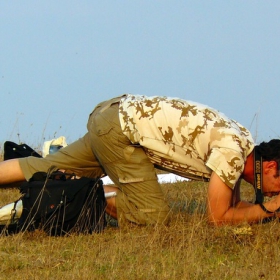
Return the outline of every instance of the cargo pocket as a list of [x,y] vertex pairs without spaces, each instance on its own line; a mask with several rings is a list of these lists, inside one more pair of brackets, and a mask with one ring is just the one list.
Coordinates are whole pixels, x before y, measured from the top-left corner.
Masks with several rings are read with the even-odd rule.
[[154,165],[150,161],[146,155],[142,147],[138,146],[128,145],[123,150],[124,162],[123,162],[116,166],[116,170],[119,182],[126,184],[137,183],[152,180],[158,180],[155,172]]

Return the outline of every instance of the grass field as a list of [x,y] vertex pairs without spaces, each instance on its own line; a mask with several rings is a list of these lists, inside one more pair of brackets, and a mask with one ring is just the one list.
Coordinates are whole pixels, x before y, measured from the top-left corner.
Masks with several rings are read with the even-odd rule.
[[[206,184],[201,182],[178,182],[171,184],[163,184],[162,186],[172,209],[172,223],[167,227],[158,226],[150,227],[140,227],[132,226],[121,229],[110,225],[102,234],[72,236],[68,237],[50,237],[39,231],[11,236],[0,236],[0,279],[177,279],[280,279],[280,227],[277,220],[266,224],[214,227],[207,223],[205,213]],[[18,191],[14,189],[0,189],[0,206],[18,198]],[[242,187],[242,196],[248,200],[253,200],[254,196],[252,188],[245,183]]]

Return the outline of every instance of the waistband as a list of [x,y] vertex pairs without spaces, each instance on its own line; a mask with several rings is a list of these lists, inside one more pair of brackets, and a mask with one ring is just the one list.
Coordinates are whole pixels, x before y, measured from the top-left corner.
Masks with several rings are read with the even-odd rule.
[[114,104],[118,104],[122,98],[126,96],[126,94],[110,99],[99,104],[97,107],[101,107],[100,111],[101,113],[103,112]]

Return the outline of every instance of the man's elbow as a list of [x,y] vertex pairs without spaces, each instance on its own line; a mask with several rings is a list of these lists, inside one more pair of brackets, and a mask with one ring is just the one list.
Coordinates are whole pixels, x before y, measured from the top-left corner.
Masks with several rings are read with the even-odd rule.
[[231,221],[233,220],[227,220],[225,216],[225,215],[220,216],[211,214],[208,213],[207,222],[208,220],[209,225],[213,226],[217,226],[217,227],[230,224],[234,223]]

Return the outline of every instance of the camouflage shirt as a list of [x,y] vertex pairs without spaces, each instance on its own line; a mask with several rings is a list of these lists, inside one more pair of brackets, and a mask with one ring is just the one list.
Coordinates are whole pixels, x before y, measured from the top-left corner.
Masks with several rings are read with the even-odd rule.
[[121,126],[124,133],[134,145],[142,145],[152,163],[161,168],[182,176],[194,179],[209,179],[212,171],[216,172],[225,184],[233,188],[243,171],[246,158],[252,151],[254,147],[254,142],[249,131],[238,123],[228,118],[220,112],[201,104],[176,98],[160,97],[153,97],[126,95],[121,99],[119,110]]

